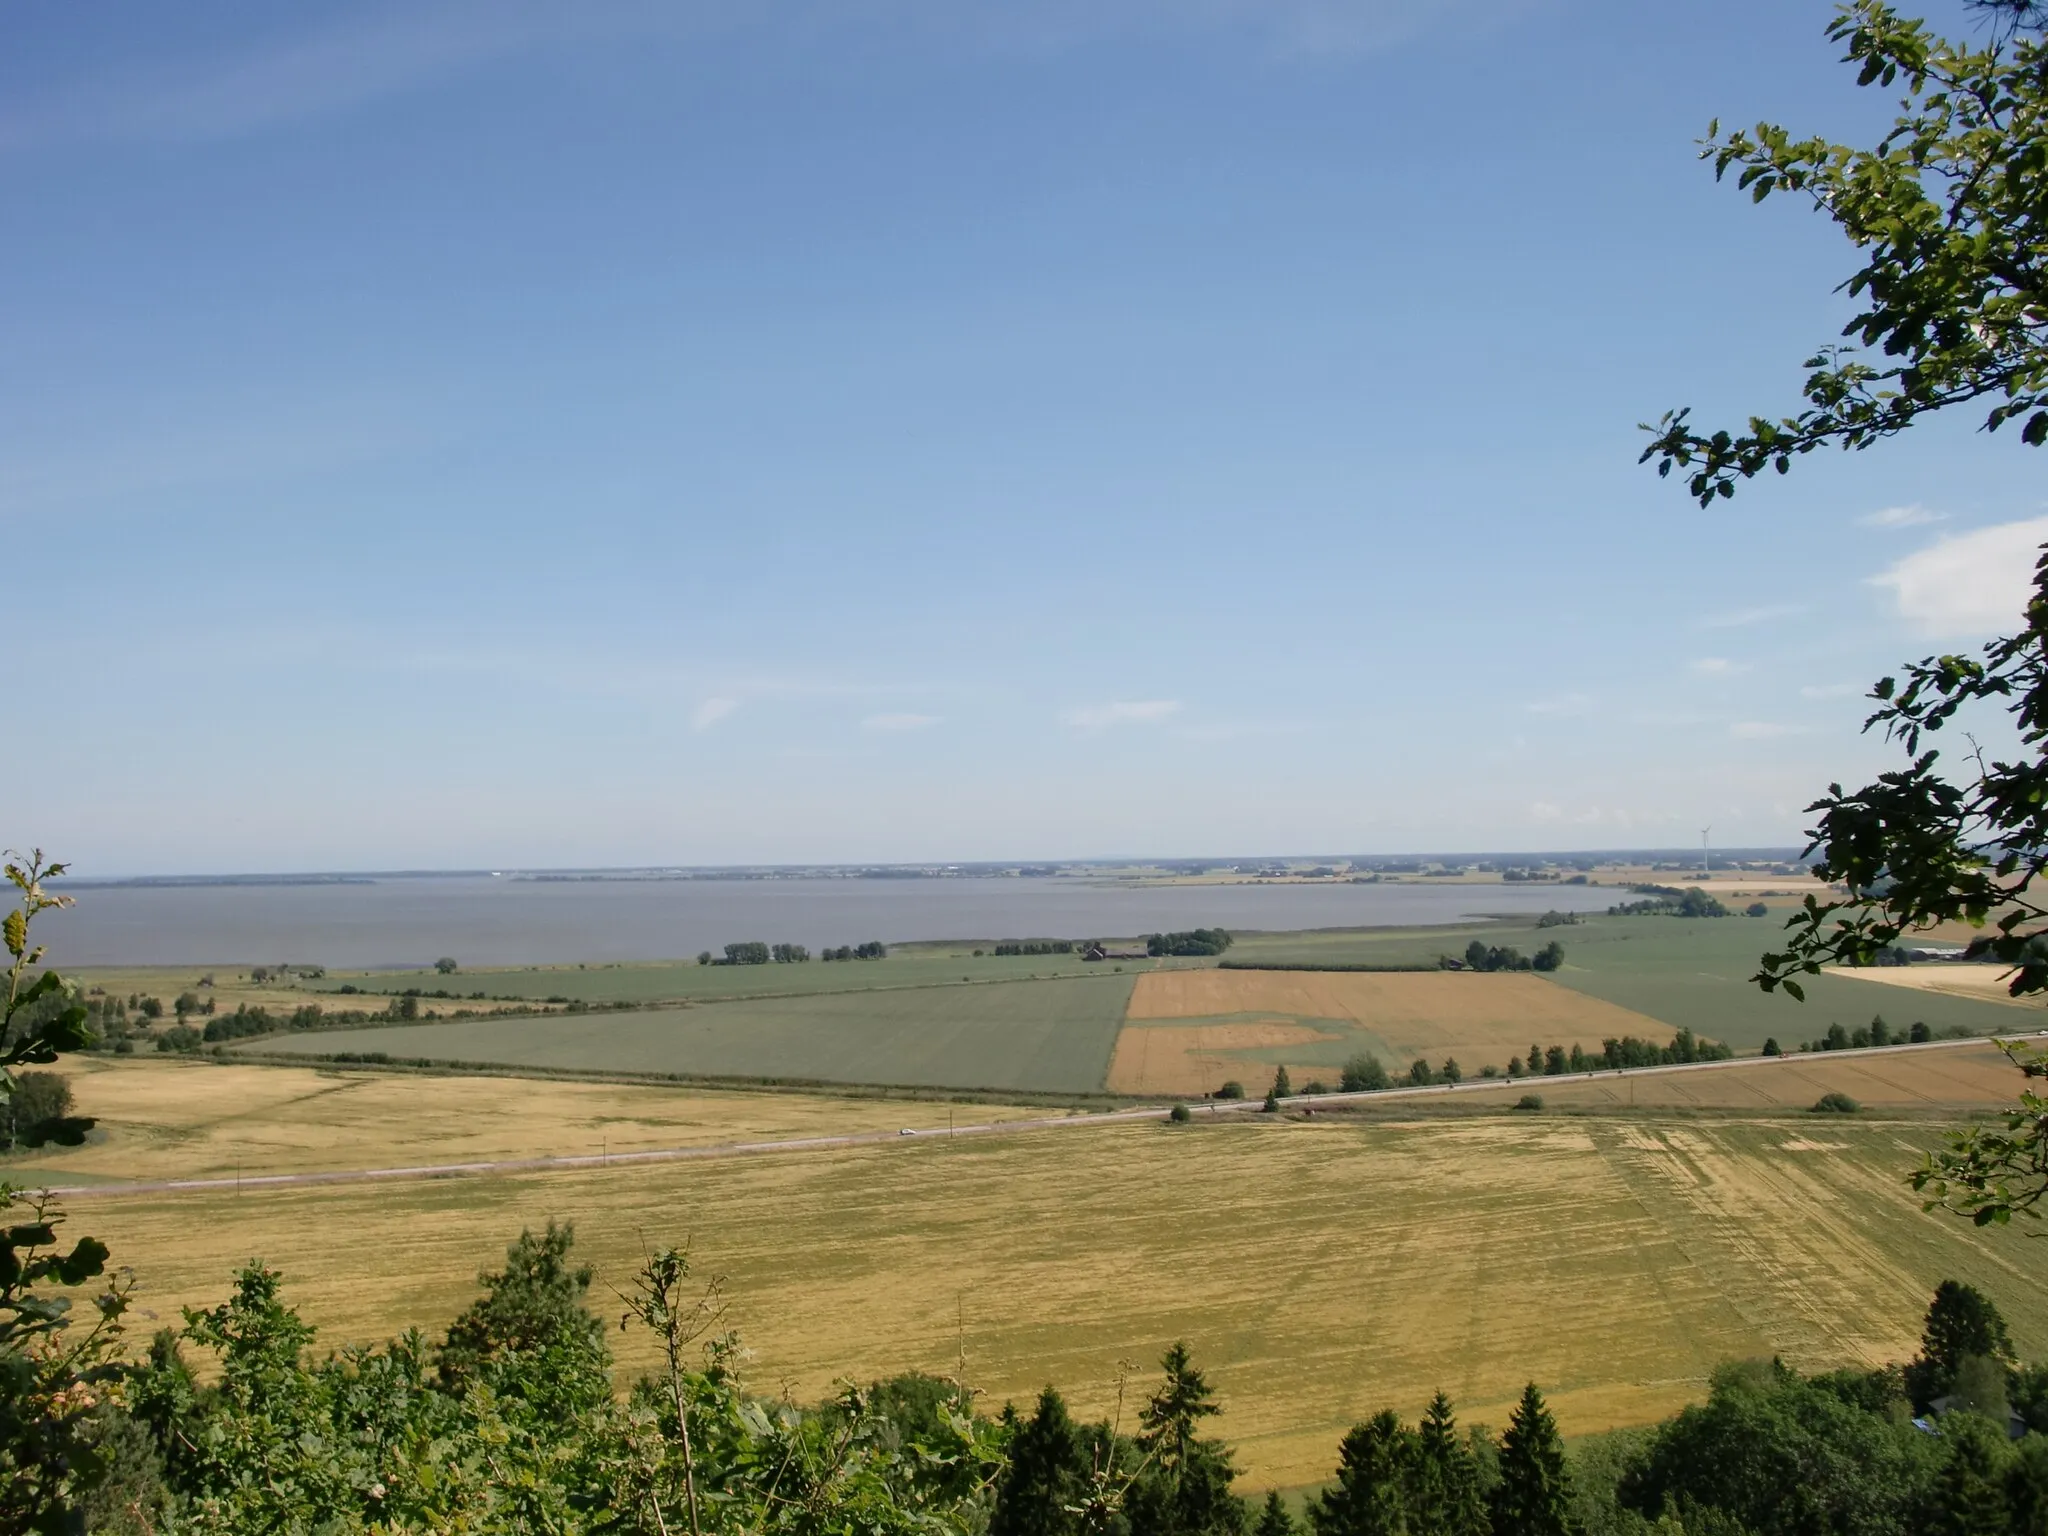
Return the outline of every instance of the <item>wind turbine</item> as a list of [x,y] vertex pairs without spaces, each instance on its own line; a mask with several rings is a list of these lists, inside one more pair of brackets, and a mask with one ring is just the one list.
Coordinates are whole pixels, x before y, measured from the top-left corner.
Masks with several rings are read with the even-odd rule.
[[1710,878],[1709,841],[1711,830],[1711,826],[1702,829],[1702,878]]

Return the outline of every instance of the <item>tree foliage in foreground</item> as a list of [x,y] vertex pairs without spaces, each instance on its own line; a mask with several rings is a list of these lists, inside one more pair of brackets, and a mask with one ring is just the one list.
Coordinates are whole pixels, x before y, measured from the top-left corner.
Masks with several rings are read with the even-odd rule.
[[[1684,409],[1665,414],[1644,454],[1664,476],[1678,470],[1702,506],[1732,495],[1740,482],[1825,446],[1860,451],[1943,409],[1979,409],[1987,433],[2015,425],[2024,444],[2048,443],[2048,49],[2036,0],[1984,0],[1999,22],[1978,44],[1951,42],[1878,0],[1852,0],[1828,27],[1863,84],[1902,92],[1893,128],[1868,149],[1841,145],[1767,124],[1723,136],[1715,125],[1701,155],[1758,201],[1780,193],[1804,197],[1835,222],[1864,258],[1843,286],[1859,307],[1838,341],[1806,360],[1805,409],[1784,418],[1752,417],[1744,430],[1698,431]],[[1806,899],[1781,950],[1764,955],[1755,981],[1803,997],[1799,977],[1832,963],[1873,964],[1902,937],[1945,921],[1977,928],[1967,956],[2006,964],[2014,997],[2048,990],[2048,906],[2038,889],[2048,860],[2048,553],[2043,554],[2020,626],[1974,654],[1929,655],[1876,682],[1866,725],[1902,746],[1907,764],[1852,792],[1835,783],[1811,808],[1815,874],[1846,886],[1846,897]],[[1923,1194],[1984,1224],[2037,1215],[2048,1186],[2048,1106],[2032,1089],[2048,1059],[2015,1051],[2030,1086],[2002,1129],[1959,1132],[1913,1176]],[[1975,744],[1953,774],[1934,744],[1984,711],[2007,715],[2019,750],[2001,758]]]

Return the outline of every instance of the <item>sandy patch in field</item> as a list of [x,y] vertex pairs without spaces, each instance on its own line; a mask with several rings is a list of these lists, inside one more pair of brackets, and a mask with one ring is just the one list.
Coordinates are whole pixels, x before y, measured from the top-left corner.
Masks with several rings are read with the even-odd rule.
[[1109,1091],[1142,1095],[1205,1095],[1235,1077],[1250,1090],[1264,1085],[1256,1080],[1270,1074],[1220,1053],[1309,1044],[1341,1037],[1289,1021],[1274,1021],[1188,1026],[1157,1025],[1125,1028],[1118,1037],[1107,1080]]
[[1150,973],[1139,976],[1126,1017],[1132,1021],[1183,1019],[1249,1014],[1349,1023],[1385,1044],[1396,1068],[1417,1056],[1459,1056],[1468,1071],[1487,1063],[1503,1065],[1535,1042],[1568,1047],[1575,1041],[1595,1051],[1604,1038],[1628,1035],[1663,1041],[1673,1032],[1662,1022],[1527,974],[1474,974],[1451,972],[1298,972],[1207,969]]
[[1904,966],[1864,967],[1825,967],[1825,973],[1831,976],[2008,1005],[2037,1012],[2048,1011],[2048,1000],[2037,995],[2015,1000],[2007,992],[2011,972],[1999,965],[1933,963]]

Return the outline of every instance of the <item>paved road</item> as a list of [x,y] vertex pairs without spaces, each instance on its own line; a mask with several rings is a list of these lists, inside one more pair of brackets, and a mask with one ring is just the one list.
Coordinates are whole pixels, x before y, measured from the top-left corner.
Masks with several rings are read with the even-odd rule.
[[[99,1196],[262,1189],[539,1171],[591,1169],[857,1147],[861,1145],[1046,1131],[1166,1119],[1173,1106],[1159,1105],[1089,1114],[1069,1114],[897,1132],[882,1131],[600,1154],[585,1154],[298,1173],[56,1186],[50,1192],[72,1199]],[[1282,1102],[1288,1108],[1307,1109],[1368,1102],[1374,1104],[1518,1087],[1553,1087],[1569,1083],[1731,1069],[1769,1070],[1760,1058],[1745,1058],[1613,1071],[1593,1071],[1521,1080],[1473,1079],[1457,1084],[1293,1097]],[[1829,1053],[1834,1060],[1984,1045],[1984,1039],[1970,1039]],[[1189,1106],[1201,1118],[1261,1112],[1261,1098],[1234,1101],[1205,1101]],[[1803,1058],[1788,1055],[1775,1060],[1789,1063]]]

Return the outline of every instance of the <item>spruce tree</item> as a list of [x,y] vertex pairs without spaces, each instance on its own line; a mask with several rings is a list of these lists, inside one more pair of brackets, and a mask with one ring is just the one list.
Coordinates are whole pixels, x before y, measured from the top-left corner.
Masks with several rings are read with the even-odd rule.
[[1391,1410],[1384,1410],[1369,1421],[1352,1427],[1342,1442],[1335,1485],[1324,1491],[1310,1512],[1314,1536],[1404,1536],[1409,1531],[1407,1485],[1414,1457],[1414,1436]]
[[1487,1536],[1488,1522],[1478,1483],[1478,1469],[1468,1447],[1459,1436],[1450,1400],[1440,1391],[1434,1397],[1420,1425],[1417,1437],[1414,1474],[1410,1481],[1410,1536]]
[[1228,1446],[1199,1437],[1200,1422],[1219,1413],[1212,1390],[1194,1364],[1185,1342],[1175,1342],[1162,1359],[1166,1380],[1146,1405],[1136,1440],[1146,1459],[1145,1471],[1131,1488],[1125,1505],[1133,1536],[1241,1536],[1246,1524],[1244,1505],[1229,1489],[1235,1474]]
[[1561,1441],[1538,1388],[1532,1383],[1526,1387],[1502,1441],[1499,1463],[1500,1481],[1493,1492],[1491,1529],[1494,1536],[1578,1536],[1570,1514],[1570,1486]]
[[1271,1098],[1284,1099],[1293,1095],[1291,1080],[1287,1069],[1284,1064],[1277,1067],[1270,1093]]
[[1299,1536],[1298,1528],[1279,1492],[1274,1489],[1268,1493],[1252,1536]]
[[1000,1481],[988,1528],[989,1536],[1075,1536],[1079,1525],[1073,1510],[1083,1502],[1090,1470],[1079,1433],[1059,1393],[1049,1385],[1042,1391],[1032,1418],[1019,1424],[1010,1442],[1008,1466]]

